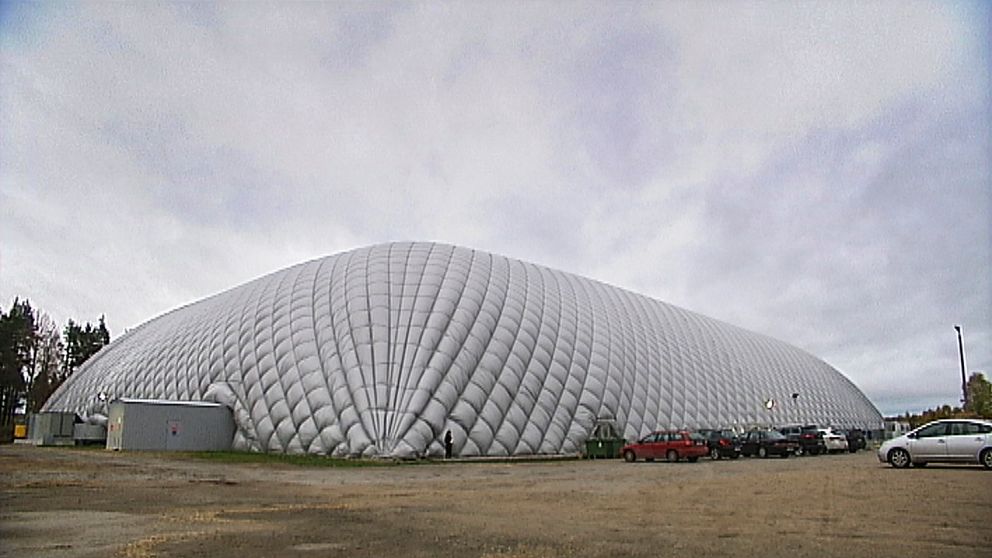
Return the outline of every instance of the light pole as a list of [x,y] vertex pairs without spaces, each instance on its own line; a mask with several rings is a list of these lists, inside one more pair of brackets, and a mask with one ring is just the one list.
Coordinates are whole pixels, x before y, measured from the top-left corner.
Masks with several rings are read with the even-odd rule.
[[961,383],[963,398],[962,397],[963,408],[967,408],[968,402],[967,384],[965,360],[963,345],[963,340],[961,326],[955,324],[954,329],[956,330],[958,339],[961,374]]

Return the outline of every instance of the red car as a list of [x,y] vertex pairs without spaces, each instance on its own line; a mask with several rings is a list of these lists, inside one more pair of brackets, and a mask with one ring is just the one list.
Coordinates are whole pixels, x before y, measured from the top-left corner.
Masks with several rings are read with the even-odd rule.
[[662,458],[673,463],[683,458],[691,462],[697,461],[699,457],[707,455],[709,451],[706,441],[701,435],[687,431],[659,431],[649,434],[637,442],[625,445],[620,452],[626,462],[633,462],[640,458],[649,461]]

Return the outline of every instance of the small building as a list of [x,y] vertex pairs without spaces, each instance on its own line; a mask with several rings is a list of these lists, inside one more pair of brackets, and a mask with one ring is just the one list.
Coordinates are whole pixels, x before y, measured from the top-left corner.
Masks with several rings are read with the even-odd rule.
[[75,424],[79,421],[79,417],[74,412],[43,412],[30,415],[27,435],[27,439],[30,443],[41,446],[64,445],[74,445],[73,437]]
[[231,449],[235,428],[232,412],[228,407],[214,402],[127,399],[118,399],[110,403],[107,426],[107,449],[120,450],[183,451],[221,451]]

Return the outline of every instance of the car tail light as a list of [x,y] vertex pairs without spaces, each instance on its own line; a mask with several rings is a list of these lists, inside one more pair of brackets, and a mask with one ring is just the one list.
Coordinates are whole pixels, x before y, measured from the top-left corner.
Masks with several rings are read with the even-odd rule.
[[725,447],[730,445],[730,441],[726,439],[720,439],[719,441],[719,445]]

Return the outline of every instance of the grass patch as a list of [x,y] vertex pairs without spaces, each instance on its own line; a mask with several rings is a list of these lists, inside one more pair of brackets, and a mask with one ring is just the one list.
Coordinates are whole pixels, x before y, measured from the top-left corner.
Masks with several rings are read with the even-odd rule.
[[375,459],[367,458],[336,458],[319,455],[291,455],[287,454],[231,451],[215,451],[213,452],[191,452],[163,453],[162,455],[204,460],[225,463],[235,463],[282,464],[305,467],[329,467],[350,468],[373,467],[393,467],[417,465],[482,464],[502,463],[506,464],[542,462],[562,462],[579,460],[578,456],[534,456],[498,458],[489,457],[473,458],[458,458],[449,461],[438,458],[430,459],[413,459],[409,460],[384,458]]
[[328,467],[349,468],[372,467],[391,467],[424,463],[420,461],[410,461],[386,459],[336,458],[319,455],[298,455],[271,453],[227,451],[214,451],[212,452],[182,452],[173,454],[180,457],[225,463],[236,463],[281,464],[305,467]]
[[90,452],[106,451],[105,445],[101,444],[85,444],[81,445],[63,445],[65,446],[55,445],[46,446],[40,445],[35,447],[45,450],[50,449],[55,449]]

